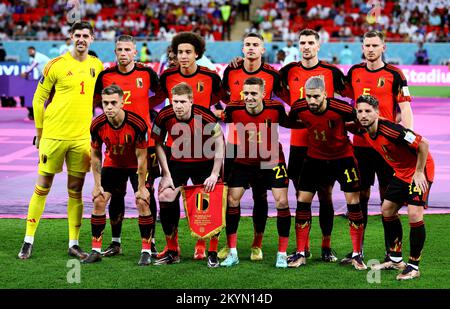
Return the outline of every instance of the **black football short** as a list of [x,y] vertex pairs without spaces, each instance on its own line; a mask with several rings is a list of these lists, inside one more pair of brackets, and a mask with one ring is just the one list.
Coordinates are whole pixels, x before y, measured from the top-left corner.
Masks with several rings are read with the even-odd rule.
[[417,187],[414,181],[410,184],[394,176],[385,193],[385,200],[388,200],[402,206],[406,204],[408,205],[421,206],[427,209],[428,205],[428,198],[432,183],[429,181],[429,186],[427,192],[422,192],[419,187]]
[[103,167],[101,171],[101,184],[105,192],[109,192],[113,195],[126,195],[127,182],[129,178],[135,193],[138,187],[138,177],[136,168],[121,168],[107,167]]
[[226,146],[226,150],[224,164],[224,178],[227,182],[230,176],[231,170],[233,166],[234,158],[236,156],[237,152],[237,145],[231,143],[227,143]]
[[156,148],[157,147],[153,146],[147,149],[147,167],[148,173],[146,181],[146,183],[151,184],[159,177],[161,176],[160,170],[156,154]]
[[247,165],[234,162],[231,171],[230,176],[227,183],[229,187],[242,187],[246,189],[251,187],[255,187],[255,184],[260,187],[269,190],[273,188],[287,188],[289,185],[289,180],[285,163],[280,163],[272,169],[261,169],[260,165]]
[[358,163],[358,167],[360,172],[361,178],[361,189],[368,189],[375,184],[375,174],[378,180],[379,186],[386,188],[392,180],[394,173],[393,169],[389,166],[383,158],[377,151],[370,147],[354,147],[354,153]]
[[190,178],[194,185],[203,184],[206,179],[210,176],[213,169],[214,164],[214,160],[203,161],[197,162],[183,162],[171,160],[168,163],[171,175],[175,188],[183,185],[187,185]]
[[315,159],[308,157],[304,161],[298,185],[300,191],[316,193],[320,187],[330,185],[332,186],[337,180],[340,184],[341,191],[346,192],[355,192],[360,191],[360,187],[358,167],[354,157],[349,157],[333,160],[329,160]]
[[293,182],[295,189],[298,190],[298,183],[304,161],[307,155],[307,147],[294,146],[290,145],[290,151],[288,165],[288,173],[289,177]]

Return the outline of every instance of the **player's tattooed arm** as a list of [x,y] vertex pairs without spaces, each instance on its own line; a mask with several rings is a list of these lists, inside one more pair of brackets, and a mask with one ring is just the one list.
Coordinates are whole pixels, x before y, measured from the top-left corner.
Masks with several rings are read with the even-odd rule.
[[135,195],[136,199],[141,199],[149,203],[149,196],[150,198],[149,192],[145,186],[145,182],[147,173],[147,149],[136,148],[136,155],[138,163],[137,174],[138,172],[138,190]]
[[422,138],[419,143],[417,154],[417,160],[415,172],[413,176],[413,180],[415,184],[419,187],[422,192],[426,192],[428,189],[428,182],[424,172],[428,155],[429,149],[429,144],[427,140],[426,139],[422,137]]
[[168,165],[168,162],[167,157],[163,148],[163,146],[160,142],[156,141],[156,152],[159,164],[160,163],[162,176],[159,185],[158,191],[161,192],[167,188],[172,188],[174,191],[175,189],[171,175]]
[[101,149],[98,149],[91,147],[91,167],[94,178],[94,186],[92,194],[93,200],[94,201],[97,197],[102,196],[104,192],[102,187],[101,184],[101,178],[102,160],[102,156]]

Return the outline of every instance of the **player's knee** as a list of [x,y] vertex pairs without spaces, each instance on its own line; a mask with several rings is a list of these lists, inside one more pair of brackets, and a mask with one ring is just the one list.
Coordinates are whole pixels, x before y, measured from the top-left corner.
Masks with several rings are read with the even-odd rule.
[[227,200],[228,204],[227,203],[228,207],[235,207],[239,206],[240,200],[236,199],[231,196],[228,196]]
[[280,198],[275,201],[276,203],[276,208],[279,209],[284,209],[289,207],[288,203],[288,199],[284,197],[283,197],[281,198]]
[[256,200],[267,200],[267,191],[263,190],[254,190],[252,191],[253,197],[253,199]]
[[77,192],[81,192],[84,184],[84,173],[82,177],[77,177],[73,175],[69,175],[68,179],[68,183],[67,186],[68,190],[76,191]]
[[145,201],[141,199],[136,199],[136,206],[138,211],[140,215],[145,215],[143,216],[150,215],[150,211],[149,204]]
[[50,188],[52,185],[54,177],[54,174],[52,174],[44,172],[39,172],[38,178],[36,184],[44,188]]
[[408,206],[408,218],[410,223],[415,223],[423,220],[423,208],[420,207],[422,206]]
[[359,194],[349,194],[348,196],[347,194],[346,201],[347,199],[347,204],[358,204],[360,203]]
[[332,188],[331,186],[329,187],[320,187],[317,193],[318,197],[320,203],[331,204],[332,202]]
[[176,192],[171,189],[167,188],[169,189],[166,189],[161,192],[159,192],[158,197],[159,201],[162,202],[172,202],[174,201],[176,197]]
[[397,212],[396,208],[392,206],[393,205],[387,203],[383,203],[382,207],[381,208],[381,212],[384,218],[385,217],[390,217],[396,214]]
[[319,192],[318,197],[320,205],[321,204],[326,204],[328,205],[333,203],[332,196],[333,195],[326,193],[328,194],[321,195]]
[[93,212],[95,215],[99,215],[105,213],[106,205],[106,201],[103,195],[100,195],[94,199],[93,208]]
[[370,188],[366,189],[361,189],[360,194],[360,199],[365,200],[369,200],[370,198]]

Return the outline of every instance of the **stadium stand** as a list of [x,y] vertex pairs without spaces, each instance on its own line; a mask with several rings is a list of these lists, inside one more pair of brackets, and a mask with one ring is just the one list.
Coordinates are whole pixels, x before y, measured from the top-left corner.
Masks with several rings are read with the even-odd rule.
[[[80,5],[81,16],[94,25],[96,38],[102,40],[112,40],[117,36],[124,34],[134,35],[137,39],[170,41],[174,34],[181,31],[198,31],[210,41],[217,40],[222,40],[222,20],[221,6],[225,4],[225,0],[212,1],[208,0],[194,0],[190,1],[172,0],[152,0],[148,1],[140,0],[86,0]],[[0,6],[0,39],[4,40],[8,39],[53,40],[61,40],[68,36],[68,28],[65,14],[73,7],[67,5],[68,0],[32,0],[27,2],[16,0],[1,0]],[[231,16],[231,25],[234,21],[237,6],[233,5]]]
[[[404,42],[449,42],[450,0],[379,0],[380,9],[376,25],[369,24],[366,18],[372,7],[367,0],[322,0],[318,5],[316,1],[306,0],[266,0],[260,5],[255,1],[256,9],[252,19],[252,25],[247,30],[259,30],[267,41],[284,41],[295,38],[297,32],[306,27],[320,30],[326,41],[351,41],[365,32],[372,29],[384,31],[389,41]],[[174,34],[181,31],[198,31],[209,41],[223,40],[221,6],[227,1],[223,0],[194,0],[190,1],[174,0],[151,1],[137,0],[86,0],[80,6],[81,14],[95,26],[96,38],[102,40],[113,40],[117,35],[130,34],[140,39],[170,41]],[[27,2],[18,0],[0,0],[0,39],[61,40],[69,34],[65,14],[70,8],[65,0],[32,0]],[[230,1],[232,5],[231,24],[235,24],[238,14],[238,1]]]
[[[263,5],[257,8],[252,27],[262,32],[270,31],[272,35],[265,35],[275,41],[285,41],[289,39],[295,39],[298,31],[307,27],[322,31],[322,36],[329,37],[329,41],[352,41],[367,31],[372,30],[385,31],[388,41],[407,42],[445,42],[449,40],[449,14],[450,0],[421,0],[417,1],[409,0],[379,0],[380,9],[377,15],[376,25],[368,23],[366,18],[373,8],[371,3],[377,1],[353,0],[322,0],[318,5],[317,1],[295,0],[266,0]],[[374,9],[373,13],[378,10]]]

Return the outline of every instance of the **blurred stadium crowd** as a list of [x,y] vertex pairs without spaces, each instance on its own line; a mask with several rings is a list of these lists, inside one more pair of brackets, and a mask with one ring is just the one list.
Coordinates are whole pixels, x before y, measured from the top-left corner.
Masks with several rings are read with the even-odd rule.
[[[265,0],[261,1],[229,0],[192,0],[188,1],[176,0],[85,0],[81,1],[55,0],[0,0],[0,40],[16,40],[20,39],[39,40],[64,40],[68,35],[69,26],[66,20],[66,15],[77,1],[83,19],[89,20],[95,28],[96,39],[111,40],[122,34],[129,34],[144,40],[170,41],[178,31],[195,31],[204,36],[206,41],[214,41],[230,39],[225,26],[234,27],[236,19],[247,20],[243,3],[250,2],[252,10],[247,31],[260,31],[266,42],[277,41],[296,40],[298,31],[307,27],[319,31],[322,42],[345,41],[352,41],[368,30],[380,30],[385,32],[388,41],[407,42],[449,42],[450,0],[323,0],[319,1],[305,0]],[[376,23],[367,23],[367,16],[376,18]]]

